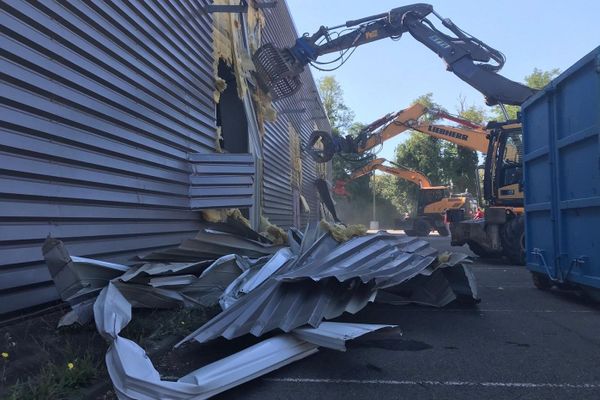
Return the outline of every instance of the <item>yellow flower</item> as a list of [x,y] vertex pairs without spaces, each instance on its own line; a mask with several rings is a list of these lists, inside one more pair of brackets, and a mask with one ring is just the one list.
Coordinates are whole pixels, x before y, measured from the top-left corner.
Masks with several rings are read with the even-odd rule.
[[74,368],[74,364],[71,362],[70,361],[67,365],[68,369],[71,370]]
[[9,358],[9,353],[5,352],[2,352],[1,354],[2,358],[7,359]]

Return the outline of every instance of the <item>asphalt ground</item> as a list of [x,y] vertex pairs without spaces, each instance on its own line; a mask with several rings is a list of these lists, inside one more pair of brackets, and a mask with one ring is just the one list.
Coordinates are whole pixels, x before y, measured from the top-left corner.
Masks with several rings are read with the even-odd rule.
[[[415,306],[398,307],[372,303],[356,315],[344,315],[338,320],[371,323],[396,324],[399,328],[374,333],[349,343],[347,353],[324,349],[318,353],[219,395],[220,399],[323,399],[334,400],[369,399],[600,399],[600,308],[572,292],[540,291],[533,286],[529,272],[523,267],[475,259],[473,269],[477,279],[482,300],[477,307],[463,308],[451,305],[444,309]],[[433,236],[428,239],[440,250],[458,250],[449,246],[449,238]],[[465,248],[459,250],[474,255]]]

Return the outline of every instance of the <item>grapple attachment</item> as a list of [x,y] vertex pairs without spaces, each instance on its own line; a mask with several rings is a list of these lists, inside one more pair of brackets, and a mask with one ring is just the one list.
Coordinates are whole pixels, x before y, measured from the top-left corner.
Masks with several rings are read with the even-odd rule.
[[335,144],[332,135],[329,133],[324,131],[314,130],[310,136],[305,150],[316,163],[324,163],[330,161],[333,157],[335,153]]
[[267,43],[259,48],[254,54],[252,58],[256,69],[256,75],[260,86],[270,94],[273,100],[289,97],[299,90],[302,84],[299,78],[300,73],[304,70],[296,65],[295,60],[289,49],[282,49],[275,47],[272,43]]

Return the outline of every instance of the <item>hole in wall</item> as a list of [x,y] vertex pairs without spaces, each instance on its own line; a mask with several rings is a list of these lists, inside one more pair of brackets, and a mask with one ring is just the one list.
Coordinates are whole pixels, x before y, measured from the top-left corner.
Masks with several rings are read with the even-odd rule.
[[221,137],[220,141],[221,149],[229,153],[249,153],[248,128],[248,124],[243,101],[238,97],[236,77],[231,66],[228,65],[224,60],[220,59],[218,67],[218,76],[226,82],[226,87],[220,96],[216,109],[216,114],[217,126],[221,126]]

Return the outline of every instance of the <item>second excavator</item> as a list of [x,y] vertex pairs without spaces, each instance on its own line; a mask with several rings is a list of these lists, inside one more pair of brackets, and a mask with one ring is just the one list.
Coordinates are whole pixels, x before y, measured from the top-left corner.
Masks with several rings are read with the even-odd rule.
[[[348,180],[335,182],[334,193],[343,193],[345,184],[350,181],[361,177],[378,170],[418,185],[419,189],[417,197],[416,215],[395,222],[395,228],[404,230],[407,236],[427,236],[433,231],[437,231],[440,236],[448,236],[449,232],[447,227],[445,215],[449,209],[463,210],[466,218],[473,218],[477,209],[477,201],[468,193],[453,195],[447,186],[434,186],[428,178],[420,172],[390,162],[383,158],[379,158],[371,161],[364,166],[353,171]],[[384,165],[386,161],[395,166]]]
[[[483,257],[496,257],[505,256],[515,263],[522,264],[524,259],[524,238],[522,166],[522,136],[521,125],[518,121],[496,122],[489,123],[485,128],[462,118],[454,116],[439,110],[429,110],[421,104],[415,104],[405,109],[385,116],[373,122],[361,130],[356,137],[335,137],[320,131],[314,132],[306,150],[318,163],[330,160],[334,154],[340,154],[346,157],[372,157],[372,152],[386,141],[404,132],[414,130],[428,135],[486,155],[485,162],[478,170],[477,177],[482,179],[477,186],[480,190],[479,201],[487,206],[485,219],[472,220],[470,211],[460,207],[448,208],[447,215],[450,226],[452,244],[456,246],[467,244],[473,252]],[[442,125],[422,119],[427,113],[435,119],[442,118],[454,121],[461,126]],[[314,145],[319,142],[325,144],[318,149]]]

